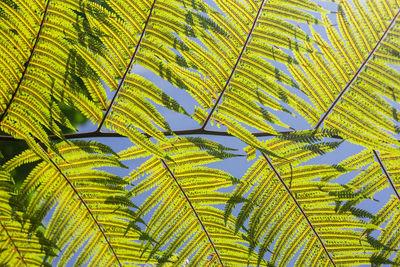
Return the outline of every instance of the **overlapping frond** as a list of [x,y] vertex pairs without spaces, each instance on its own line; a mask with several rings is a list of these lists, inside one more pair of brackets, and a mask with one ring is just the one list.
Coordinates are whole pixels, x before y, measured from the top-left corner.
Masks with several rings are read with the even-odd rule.
[[[124,188],[125,182],[120,178],[104,171],[93,169],[97,167],[109,166],[119,167],[123,166],[108,147],[94,142],[77,141],[72,143],[59,143],[57,148],[63,156],[63,159],[50,151],[49,155],[49,161],[43,161],[31,150],[27,150],[5,164],[5,168],[10,171],[26,163],[40,161],[32,170],[16,194],[16,202],[24,204],[24,214],[40,222],[52,211],[50,220],[44,233],[45,237],[56,244],[62,253],[57,265],[66,266],[75,257],[75,264],[80,265],[87,263],[94,256],[96,261],[90,261],[89,266],[110,265],[124,265],[130,263],[146,263],[148,258],[140,256],[141,246],[137,241],[141,239],[140,228],[135,223],[140,220],[135,213],[135,207],[125,196],[126,192]],[[76,254],[81,249],[80,254]]]
[[[381,266],[384,264],[391,264],[391,266],[397,266],[399,263],[399,253],[397,252],[399,244],[399,213],[399,199],[393,195],[390,200],[376,215],[374,222],[379,225],[385,225],[384,229],[379,236],[378,240],[383,249],[379,252],[374,255],[378,260],[375,262],[375,266]],[[389,258],[394,254],[393,261]]]
[[[335,13],[329,13],[312,0],[269,1],[265,0],[138,0],[66,0],[0,0],[0,129],[5,138],[23,139],[28,149],[7,160],[0,170],[0,265],[118,266],[151,264],[161,266],[350,266],[366,264],[399,264],[399,182],[398,107],[400,74],[398,69],[400,50],[400,2],[396,0],[341,0]],[[234,150],[204,138],[177,135],[210,134],[235,137],[246,144],[247,160],[256,160],[240,180],[227,172],[205,165],[238,156]],[[78,111],[97,128],[86,135],[72,134],[66,138],[97,136],[129,137],[131,147],[116,154],[108,147],[96,142],[65,140],[65,131],[75,131],[71,110]],[[335,165],[315,164],[315,158],[335,150],[343,143],[361,145],[365,149]],[[174,131],[163,112],[166,108],[199,122],[200,128]],[[375,194],[389,187],[394,195],[375,216],[356,205],[374,200]],[[197,102],[192,115],[185,110],[181,99],[170,97],[163,88],[167,83],[188,93]],[[110,173],[111,167],[125,168],[120,160],[137,160],[142,163],[124,179]],[[331,181],[348,173],[357,173],[345,186]],[[299,124],[290,125],[299,115],[309,123],[297,131]],[[224,131],[205,130],[210,124],[223,127]],[[263,141],[260,136],[277,136]],[[106,127],[113,133],[103,133]]]
[[52,248],[48,242],[46,245],[42,231],[44,229],[33,230],[31,229],[32,225],[30,220],[25,218],[24,221],[21,213],[12,209],[13,197],[15,188],[11,178],[7,172],[3,170],[0,170],[0,251],[0,264],[3,266],[42,266],[46,257],[53,254]]
[[93,53],[100,53],[102,49],[98,39],[86,24],[80,1],[53,1],[33,1],[29,3],[25,1],[1,1],[2,14],[1,19],[1,69],[2,81],[0,107],[1,105],[0,125],[2,131],[15,137],[25,139],[33,148],[35,139],[39,140],[48,147],[52,147],[46,133],[50,132],[62,138],[61,133],[63,129],[75,129],[65,114],[67,105],[75,107],[88,117],[94,120],[101,118],[101,109],[95,102],[104,102],[104,95],[90,94],[83,84],[95,74],[79,53],[79,51],[91,48]]
[[[216,208],[217,205],[226,203],[229,198],[227,193],[218,192],[217,190],[233,185],[237,180],[229,174],[223,171],[202,166],[226,158],[235,156],[227,152],[225,148],[216,143],[200,138],[173,138],[169,145],[160,144],[160,148],[169,153],[170,159],[165,161],[153,156],[148,159],[125,179],[129,182],[139,181],[130,192],[134,196],[147,195],[145,202],[140,207],[138,213],[142,217],[151,212],[151,218],[147,224],[146,232],[155,239],[156,244],[153,249],[152,253],[156,253],[160,249],[163,253],[157,258],[160,264],[170,263],[174,266],[179,266],[188,261],[188,266],[211,266],[215,265],[232,266],[255,265],[257,260],[254,254],[248,256],[248,251],[240,235],[236,234],[233,227],[234,221],[233,217],[229,217],[227,225],[224,221],[224,216],[222,211]],[[147,152],[138,147],[133,147],[119,153],[121,159],[131,159],[149,156]]]
[[[202,73],[212,84],[218,98],[214,99],[213,107],[203,121],[196,113],[194,118],[198,119],[204,129],[210,119],[229,128],[234,125],[244,129],[241,124],[264,132],[277,133],[272,125],[290,128],[269,111],[271,110],[282,111],[292,114],[283,104],[296,101],[295,95],[285,89],[284,85],[296,86],[292,79],[283,71],[270,63],[271,61],[280,62],[285,64],[294,62],[294,58],[285,51],[289,50],[305,52],[309,49],[302,43],[308,41],[308,36],[298,27],[290,23],[286,19],[292,19],[298,22],[319,23],[315,17],[303,10],[323,11],[320,7],[310,1],[275,1],[271,2],[265,1],[216,1],[221,10],[227,15],[223,18],[216,14],[213,18],[222,25],[222,29],[227,32],[228,36],[213,35],[212,38],[218,40],[218,45],[208,46],[209,50],[202,53],[211,55],[202,61],[207,62],[215,58],[220,62],[227,62],[219,66],[227,66],[219,72],[216,68],[209,69],[203,62]],[[238,129],[231,133],[245,141],[248,134],[238,134]],[[231,57],[224,56],[222,51]],[[198,109],[197,112],[206,112]]]
[[[385,153],[379,154],[377,151],[365,150],[351,157],[340,164],[343,168],[347,168],[355,170],[364,169],[359,174],[350,181],[347,185],[355,193],[363,196],[367,198],[373,199],[376,194],[387,188],[392,196],[388,201],[373,218],[371,222],[384,228],[379,234],[378,240],[381,251],[376,253],[372,258],[374,264],[378,266],[389,263],[395,266],[398,264],[397,248],[399,244],[399,237],[398,216],[400,195],[398,189],[400,185],[399,180],[399,169],[398,165],[399,157],[396,155]],[[353,207],[363,199],[349,201],[340,208],[346,210]],[[365,231],[365,236],[372,236],[373,230]],[[395,253],[397,256],[390,256]]]
[[389,187],[393,197],[370,222],[382,226],[384,230],[377,234],[371,230],[367,231],[365,237],[379,236],[378,241],[373,243],[382,251],[374,254],[371,258],[371,263],[378,265],[391,263],[395,266],[397,258],[392,256],[398,246],[396,220],[396,204],[398,193],[396,186],[396,175],[398,147],[398,128],[397,107],[392,103],[397,102],[399,71],[391,65],[399,63],[392,59],[398,55],[398,38],[395,38],[397,30],[400,11],[399,3],[395,1],[366,1],[366,7],[359,1],[341,1],[336,19],[339,28],[332,25],[326,16],[322,17],[330,44],[313,30],[313,37],[318,44],[316,48],[310,47],[309,58],[299,53],[295,57],[301,64],[301,68],[289,67],[292,73],[299,82],[301,90],[306,93],[317,110],[319,119],[310,122],[318,128],[323,126],[327,129],[335,129],[342,138],[367,148],[362,152],[342,162],[340,166],[359,173],[346,185],[353,193],[364,197],[345,202],[340,208],[341,211],[349,211],[362,202],[364,198],[372,199],[379,192]]
[[397,81],[400,77],[400,73],[390,65],[394,62],[382,55],[395,55],[398,39],[392,37],[396,31],[400,12],[400,5],[395,1],[366,1],[369,8],[365,8],[359,1],[354,1],[355,8],[347,1],[342,1],[339,5],[336,18],[339,28],[333,26],[332,22],[324,14],[323,21],[330,43],[324,40],[317,32],[313,30],[313,37],[317,43],[316,47],[308,44],[310,52],[308,57],[300,52],[295,52],[296,60],[300,63],[300,67],[293,65],[288,67],[300,85],[300,89],[307,95],[315,108],[318,118],[308,115],[313,126],[317,128],[322,126],[340,131],[340,135],[345,139],[372,149],[394,153],[398,150],[397,139],[393,136],[398,133],[397,116],[397,108],[391,105],[387,99],[396,101],[399,89]]
[[137,145],[145,147],[161,158],[167,156],[156,148],[140,131],[161,141],[168,142],[161,130],[171,131],[167,122],[159,112],[154,104],[161,106],[186,115],[189,115],[177,102],[148,80],[131,72],[137,65],[148,69],[175,85],[186,89],[182,80],[174,71],[177,68],[185,69],[189,64],[181,54],[190,48],[181,40],[187,37],[197,37],[199,29],[211,29],[216,32],[220,29],[214,23],[200,12],[208,13],[208,7],[200,1],[192,1],[189,5],[184,1],[156,1],[140,1],[133,4],[128,1],[98,2],[89,2],[87,6],[88,16],[91,25],[103,33],[100,37],[108,52],[102,57],[87,56],[94,62],[89,63],[103,82],[103,84],[97,83],[98,91],[104,91],[104,84],[112,91],[115,91],[105,113],[99,122],[98,131],[100,131],[103,125],[129,138]]
[[358,219],[348,211],[339,213],[336,208],[336,201],[363,197],[359,197],[340,185],[323,181],[340,175],[347,170],[334,165],[299,165],[310,159],[333,150],[338,144],[327,142],[321,142],[321,136],[310,137],[307,143],[295,136],[286,140],[277,137],[266,142],[271,151],[280,151],[281,158],[271,159],[264,154],[258,158],[244,176],[242,182],[233,192],[232,201],[226,206],[226,211],[229,215],[237,203],[244,201],[237,218],[235,225],[236,229],[245,228],[247,232],[247,238],[250,242],[250,250],[258,248],[260,262],[266,253],[272,265],[279,266],[286,266],[291,262],[295,262],[295,266],[353,266],[359,264],[369,264],[371,255],[376,250],[362,234],[363,229],[377,228]]

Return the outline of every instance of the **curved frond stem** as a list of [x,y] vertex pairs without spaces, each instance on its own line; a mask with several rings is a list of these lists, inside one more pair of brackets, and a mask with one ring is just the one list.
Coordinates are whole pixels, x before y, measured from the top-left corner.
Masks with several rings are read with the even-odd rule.
[[385,175],[389,183],[396,195],[399,201],[400,201],[400,195],[395,185],[388,172],[379,155],[377,151],[373,150],[373,153],[382,170],[382,171]]
[[275,174],[283,186],[294,202],[305,219],[320,243],[333,266],[336,267],[336,265],[332,257],[328,251],[323,241],[310,220],[303,209],[300,204],[294,196],[289,187],[287,186],[282,177],[270,159],[262,152],[263,157],[264,157],[268,164]]
[[[206,135],[219,136],[236,137],[231,134],[225,131],[205,130],[207,129],[198,128],[200,129],[192,129],[172,131],[167,131],[161,132],[166,136],[170,136],[174,135],[178,136],[195,135]],[[63,137],[65,139],[93,138],[101,138],[114,137],[127,138],[126,136],[119,134],[115,132],[104,132],[93,131],[89,132],[75,133],[68,134],[64,134]],[[298,131],[281,131],[276,134],[274,134],[267,132],[253,132],[252,134],[256,137],[274,137],[279,136],[283,134],[295,133]],[[12,136],[4,135],[0,135],[0,142],[25,141],[22,139],[17,139]],[[49,138],[53,140],[59,140],[59,137],[55,135],[49,135]],[[343,138],[340,136],[331,136],[330,138],[338,139],[342,140]],[[151,136],[144,133],[149,139]]]
[[103,236],[107,244],[119,265],[121,267],[123,266],[120,261],[113,247],[107,237],[99,222],[97,220],[89,207],[78,191],[75,187],[71,182],[68,177],[64,174],[60,168],[48,154],[38,143],[39,148],[46,154],[48,158],[51,163],[63,177],[69,185],[75,194],[86,209],[90,215],[96,225]]
[[40,37],[47,15],[49,6],[50,0],[48,0],[44,10],[43,13],[44,13],[39,28],[33,47],[32,47],[30,55],[28,59],[25,63],[25,67],[19,80],[15,90],[14,91],[9,101],[8,102],[4,111],[0,117],[0,122],[3,120],[7,113],[19,90],[21,85],[29,66],[32,59]]
[[182,187],[179,183],[173,172],[171,170],[165,160],[161,159],[162,162],[164,166],[172,177],[179,188],[181,192],[185,198],[193,212],[195,216],[199,222],[211,245],[212,246],[214,251],[217,256],[219,261],[222,266],[223,267],[224,267],[224,265],[219,253],[216,248],[205,226],[199,216],[196,210],[193,205],[188,196]]
[[25,266],[28,266],[23,256],[18,248],[15,243],[13,239],[9,233],[7,229],[3,224],[4,223],[0,222],[0,226],[4,229],[6,234],[8,238],[11,242],[13,246],[17,252]]
[[346,85],[328,109],[323,115],[315,127],[315,129],[318,129],[323,123],[330,113],[335,107],[340,100],[346,92],[358,77],[361,72],[362,71],[373,56],[379,47],[395,24],[400,15],[400,8],[399,10],[394,17],[389,25],[384,32],[381,37],[377,42],[375,46],[371,51],[367,57],[362,63],[358,69],[354,74],[352,78]]
[[97,132],[100,132],[103,125],[112,108],[113,104],[114,104],[121,89],[125,81],[128,74],[130,73],[133,63],[138,52],[148,26],[155,4],[158,0],[154,0],[150,9],[149,14],[145,22],[144,27],[140,36],[134,52],[128,65],[123,76],[120,81],[117,89],[105,113],[97,128]]
[[261,3],[256,16],[253,22],[251,29],[248,34],[245,42],[233,68],[229,77],[226,82],[224,87],[219,96],[202,126],[201,129],[205,129],[208,123],[216,109],[231,81],[240,62],[245,51],[250,40],[263,7],[266,0],[263,0]]

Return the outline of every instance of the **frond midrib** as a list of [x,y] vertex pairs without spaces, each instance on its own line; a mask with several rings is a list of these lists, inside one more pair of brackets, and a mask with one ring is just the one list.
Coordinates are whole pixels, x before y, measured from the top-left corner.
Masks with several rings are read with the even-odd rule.
[[36,36],[34,44],[31,50],[31,52],[29,57],[25,64],[25,67],[23,71],[16,87],[14,91],[11,96],[10,100],[8,102],[4,111],[0,117],[0,123],[2,122],[6,115],[18,92],[24,79],[25,75],[26,74],[31,61],[35,53],[35,50],[39,41],[42,30],[48,13],[49,5],[51,0],[48,0],[46,4],[45,8],[43,12],[43,16]]
[[250,40],[258,20],[261,14],[264,5],[266,1],[267,0],[262,0],[256,15],[253,21],[252,26],[247,36],[246,40],[238,57],[235,64],[232,69],[231,73],[224,86],[219,96],[206,119],[203,124],[201,128],[202,129],[204,130],[216,109],[231,81],[240,62]]
[[283,186],[292,199],[304,218],[305,219],[315,235],[319,241],[325,253],[328,257],[333,266],[336,267],[336,265],[332,257],[324,243],[322,239],[318,233],[302,207],[293,194],[290,189],[286,184],[278,171],[275,167],[272,162],[267,155],[263,152],[262,153],[263,157],[264,157],[268,164],[275,174],[280,182]]
[[0,222],[0,225],[4,230],[6,234],[12,245],[17,252],[20,257],[20,258],[25,266],[28,266],[26,261],[25,260],[25,259],[18,247],[15,243],[12,237],[9,233],[7,229],[3,224],[4,223]]
[[388,34],[391,29],[393,28],[396,23],[396,21],[400,16],[400,8],[399,10],[391,21],[390,23],[374,47],[368,55],[354,74],[350,81],[347,83],[343,89],[332,103],[328,110],[323,114],[321,118],[318,122],[314,129],[316,129],[320,128],[323,123],[328,116],[338,103],[346,92],[357,79],[361,72],[363,71],[367,64],[373,57],[375,53],[378,49]]
[[46,153],[44,149],[39,145],[41,144],[37,144],[40,149],[45,153],[47,157],[50,162],[56,169],[59,173],[66,181],[74,193],[85,208],[101,233],[107,244],[112,253],[117,261],[119,266],[121,267],[123,266],[115,251],[106,234],[102,228],[99,222],[95,217],[92,211],[87,204],[78,191],[72,183],[57,164],[51,157],[48,153]]
[[143,40],[146,31],[157,0],[154,0],[151,6],[149,13],[146,20],[142,31],[131,58],[119,83],[116,92],[115,92],[111,101],[102,119],[99,124],[97,129],[96,132],[100,132],[102,127],[110,112],[118,96],[120,91],[123,86],[126,79],[131,70],[132,66],[140,47],[141,43]]
[[373,153],[376,159],[379,164],[382,171],[386,178],[387,178],[388,182],[396,195],[396,196],[400,202],[400,193],[399,193],[397,188],[394,183],[393,180],[389,174],[382,160],[377,151],[373,150]]
[[211,237],[196,210],[193,205],[188,196],[180,184],[172,171],[164,159],[161,159],[161,161],[168,172],[174,180],[189,205],[200,225],[202,229],[206,235],[209,242],[213,249],[219,261],[222,266],[223,267],[225,266],[217,249],[215,246],[214,242],[212,241]]

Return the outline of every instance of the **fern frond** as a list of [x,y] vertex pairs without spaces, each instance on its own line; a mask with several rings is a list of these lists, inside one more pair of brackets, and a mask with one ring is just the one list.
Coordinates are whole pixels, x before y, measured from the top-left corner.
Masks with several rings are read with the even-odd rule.
[[[14,151],[8,147],[0,148],[0,265],[121,266],[129,265],[182,266],[339,266],[399,264],[399,221],[399,118],[400,74],[396,65],[400,62],[399,30],[400,0],[341,0],[325,9],[312,0],[269,1],[265,0],[113,0],[65,1],[43,0],[1,0],[0,5],[0,131],[0,140],[13,140],[18,143]],[[254,160],[241,180],[233,176],[239,170],[223,171],[246,156],[200,135],[232,138],[245,147],[248,162]],[[101,143],[67,139],[108,137],[127,137],[130,147],[117,153]],[[375,214],[361,206],[387,188],[395,195]],[[321,160],[331,157],[330,152],[342,153],[352,143],[365,149],[337,164],[324,165]],[[174,130],[166,109],[178,116],[185,115],[199,123],[199,128]],[[136,167],[123,179],[111,173],[112,168],[127,168],[120,161],[135,160]],[[96,129],[90,132],[74,133],[78,114],[91,122]],[[344,185],[332,182],[338,178],[343,181],[352,175]],[[180,99],[176,91],[183,89],[186,96]],[[224,130],[206,130],[215,126]]]
[[[235,190],[233,194],[234,198],[246,196],[246,201],[240,210],[235,226],[237,231],[244,226],[245,221],[249,219],[248,236],[251,250],[259,247],[260,261],[268,251],[272,251],[270,262],[279,266],[285,266],[297,253],[301,254],[296,260],[296,266],[311,265],[332,265],[349,266],[353,264],[367,264],[371,255],[375,252],[366,239],[360,239],[361,231],[375,226],[367,224],[357,219],[348,212],[339,214],[335,209],[335,202],[341,199],[354,198],[351,194],[343,193],[347,190],[339,185],[321,181],[342,175],[343,170],[335,166],[311,165],[302,167],[297,165],[307,160],[307,157],[297,161],[305,147],[296,148],[290,147],[291,143],[296,146],[293,142],[277,139],[273,142],[269,142],[268,147],[273,151],[283,145],[289,145],[287,154],[282,154],[286,160],[278,158],[272,162],[265,154],[257,160],[245,175],[242,182]],[[226,206],[227,215],[231,213],[236,203],[232,202]],[[318,156],[317,152],[310,152],[309,158]],[[352,229],[353,230],[344,230],[343,225]],[[365,252],[356,254],[357,250]],[[249,190],[251,194],[246,194]]]
[[[206,119],[201,121],[203,130],[210,120],[215,120],[228,127],[233,134],[247,143],[255,143],[254,138],[249,136],[244,139],[244,134],[238,134],[244,130],[240,129],[231,130],[239,126],[239,122],[259,130],[274,133],[274,128],[268,124],[273,123],[285,127],[289,127],[276,120],[263,106],[291,113],[277,101],[289,102],[294,96],[283,87],[273,82],[278,80],[289,85],[294,85],[293,81],[284,73],[270,65],[265,59],[284,62],[293,62],[292,58],[278,47],[302,51],[309,50],[297,41],[297,31],[301,40],[305,40],[305,34],[285,21],[284,25],[292,30],[287,33],[282,31],[283,26],[278,23],[284,19],[289,18],[301,21],[307,21],[318,22],[311,15],[296,8],[302,7],[308,9],[319,8],[310,2],[304,3],[296,2],[284,3],[266,3],[262,1],[256,9],[252,2],[244,3],[233,1],[217,1],[218,6],[227,14],[228,19],[224,19],[212,14],[213,18],[222,25],[231,41],[213,34],[212,38],[220,38],[222,44],[228,44],[225,46],[219,45],[219,50],[228,51],[232,55],[236,55],[236,59],[227,64],[227,68],[224,73],[231,73],[221,79],[221,75],[212,74],[207,66],[202,67],[205,76],[216,84],[217,91],[211,94],[219,93],[219,95]],[[235,101],[247,104],[248,109],[238,111],[235,107]],[[237,93],[245,91],[246,101]],[[227,57],[222,56],[219,61],[227,62]],[[213,49],[211,56],[221,54]],[[253,15],[240,16],[244,13],[248,13]],[[221,122],[222,116],[226,118]],[[229,127],[227,121],[231,121]],[[196,113],[193,117],[197,117]]]
[[[175,265],[180,265],[190,256],[190,266],[204,265],[208,257],[211,261],[207,264],[218,263],[224,266],[239,266],[249,261],[252,265],[256,263],[256,259],[253,254],[249,259],[247,248],[239,243],[242,239],[235,234],[232,226],[233,220],[229,220],[230,226],[225,225],[222,212],[210,205],[223,204],[228,200],[227,194],[215,191],[220,188],[227,187],[238,181],[226,172],[200,166],[208,163],[218,161],[220,154],[225,148],[207,140],[196,138],[176,138],[171,140],[171,145],[160,144],[161,148],[168,152],[171,160],[165,161],[152,157],[146,161],[126,179],[130,182],[145,177],[130,191],[133,196],[139,196],[151,190],[152,192],[140,208],[139,216],[147,215],[153,208],[157,208],[147,225],[147,231],[150,236],[154,237],[157,243],[152,252],[163,251],[162,256],[157,259],[161,265],[170,261]],[[131,148],[125,152],[121,152],[121,158],[141,157],[149,155],[139,154],[137,148]],[[215,255],[210,259],[207,255]],[[232,252],[230,248],[236,248]],[[218,148],[219,153],[215,153]]]
[[[134,241],[141,239],[140,228],[134,225],[138,219],[131,209],[136,207],[124,196],[126,192],[121,185],[123,181],[119,178],[103,171],[94,170],[93,168],[103,166],[112,166],[119,167],[124,166],[112,155],[106,155],[112,151],[103,145],[92,142],[77,142],[71,143],[61,143],[57,145],[58,149],[62,154],[63,158],[52,152],[48,153],[49,161],[42,161],[37,164],[23,183],[16,197],[20,203],[27,203],[24,213],[40,221],[54,208],[49,224],[44,232],[44,236],[56,244],[63,252],[58,264],[64,267],[76,254],[77,248],[83,249],[77,258],[76,264],[86,263],[95,254],[103,262],[111,264],[139,263],[146,262],[145,258],[129,256],[126,247],[131,247],[140,250],[140,244]],[[29,149],[5,166],[10,169],[25,163],[40,159]]]
[[[93,83],[88,82],[88,79],[97,79],[84,57],[86,53],[101,53],[101,45],[91,33],[84,30],[85,21],[82,16],[82,7],[73,1],[68,1],[58,4],[48,1],[43,2],[37,1],[29,5],[23,1],[11,2],[6,1],[1,4],[4,12],[2,16],[2,30],[7,31],[7,35],[1,35],[9,39],[6,46],[4,37],[1,42],[3,48],[8,47],[8,52],[1,55],[1,63],[2,74],[9,76],[8,87],[3,85],[1,94],[6,98],[1,100],[2,112],[0,119],[0,126],[3,131],[16,137],[25,139],[31,143],[32,136],[40,141],[48,147],[52,147],[49,141],[47,131],[56,135],[62,139],[62,126],[75,130],[65,115],[63,108],[64,102],[76,102],[77,108],[94,121],[98,120],[97,103],[105,104],[104,98],[105,94],[99,91],[93,91]],[[86,90],[85,82],[92,90],[91,96]],[[22,115],[25,119],[20,121]]]
[[0,174],[0,226],[1,246],[0,253],[0,263],[6,266],[11,264],[15,266],[25,266],[29,265],[36,266],[43,266],[45,257],[53,256],[55,247],[51,247],[46,241],[42,233],[43,229],[32,229],[35,227],[29,219],[23,219],[23,215],[16,207],[12,207],[13,199],[15,192],[15,187],[9,174],[5,171],[1,169]]
[[[338,130],[345,139],[368,148],[390,153],[397,153],[397,141],[394,136],[398,131],[398,126],[392,121],[397,119],[392,107],[384,97],[396,99],[397,85],[392,84],[400,74],[387,63],[389,62],[373,56],[384,49],[385,39],[390,40],[389,33],[396,28],[397,19],[400,13],[397,9],[399,4],[379,4],[369,3],[370,10],[361,9],[356,11],[345,1],[339,5],[337,17],[341,38],[337,30],[323,14],[323,20],[331,45],[324,40],[312,29],[313,36],[317,44],[318,50],[309,43],[306,44],[310,52],[308,57],[302,53],[294,53],[301,67],[290,65],[289,69],[299,84],[301,89],[310,99],[320,117],[315,125],[316,130],[324,124],[325,128]],[[389,22],[385,22],[385,26],[380,29],[360,23],[370,17],[377,16],[380,14],[392,15]],[[356,0],[353,5],[360,7],[360,3]],[[304,107],[298,111],[304,114]],[[319,50],[324,54],[325,60],[320,54]]]

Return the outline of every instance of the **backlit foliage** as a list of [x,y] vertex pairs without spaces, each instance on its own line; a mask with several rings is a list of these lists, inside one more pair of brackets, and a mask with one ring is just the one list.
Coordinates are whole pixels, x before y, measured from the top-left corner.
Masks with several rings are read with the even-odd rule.
[[[278,0],[0,0],[0,152],[17,143],[13,156],[6,156],[0,169],[0,266],[343,266],[400,264],[399,144],[400,54],[400,0],[343,0],[333,1],[299,0],[282,1]],[[85,117],[92,131],[77,131],[73,117],[77,114]],[[381,191],[390,195],[370,209],[368,205],[383,197]],[[114,139],[123,145],[123,149],[109,141]],[[190,124],[195,127],[175,127]]]

